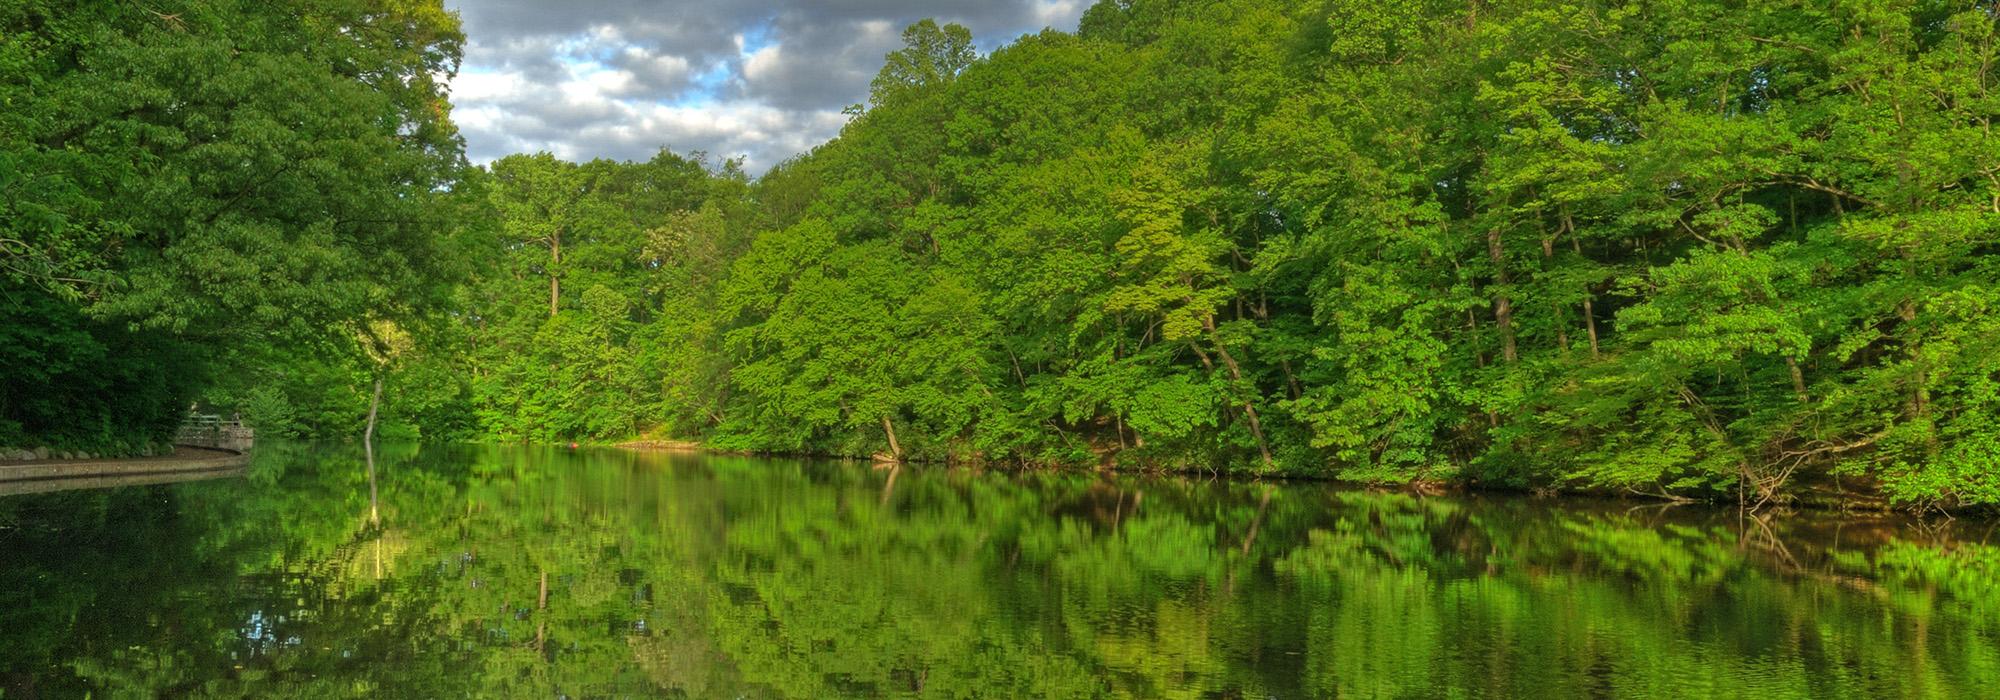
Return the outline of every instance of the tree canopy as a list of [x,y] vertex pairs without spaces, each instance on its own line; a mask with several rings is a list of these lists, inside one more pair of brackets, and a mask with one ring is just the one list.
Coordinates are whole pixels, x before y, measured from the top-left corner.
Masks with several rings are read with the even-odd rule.
[[[569,163],[543,153],[465,168],[438,81],[456,65],[458,30],[437,4],[376,1],[291,6],[196,3],[173,15],[112,3],[66,13],[43,1],[1,9],[0,200],[8,297],[47,296],[103,341],[134,327],[203,346],[220,327],[286,338],[237,345],[205,393],[293,434],[350,431],[364,402],[360,378],[386,370],[392,431],[413,435],[549,441],[659,435],[730,449],[1029,464],[1083,464],[1611,491],[1760,503],[1875,489],[1908,506],[2000,503],[2000,148],[1990,128],[1999,111],[2000,12],[1990,0],[1870,0],[1832,5],[1536,0],[1516,3],[1199,0],[1121,0],[1096,3],[1074,33],[1043,31],[980,56],[963,26],[913,24],[837,138],[754,179],[732,161],[664,152],[650,161]],[[376,320],[411,329],[412,347],[384,366],[343,348]],[[296,336],[328,349],[298,355]]]
[[153,437],[172,426],[186,399],[252,345],[283,347],[292,353],[352,345],[350,336],[372,319],[415,320],[449,296],[457,264],[451,199],[467,168],[445,95],[463,43],[455,18],[437,3],[394,0],[251,3],[193,0],[163,4],[26,0],[0,8],[0,313],[8,318],[6,398],[0,398],[0,444],[24,437],[97,448]]

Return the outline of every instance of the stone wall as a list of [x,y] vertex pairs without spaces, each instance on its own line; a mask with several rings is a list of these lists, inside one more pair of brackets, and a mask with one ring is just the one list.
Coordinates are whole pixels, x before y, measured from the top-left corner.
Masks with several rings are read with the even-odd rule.
[[215,429],[192,431],[185,430],[175,437],[177,444],[245,452],[249,450],[254,440],[254,433],[250,428],[240,425],[225,425]]
[[135,454],[123,455],[95,454],[87,451],[75,450],[57,450],[45,446],[29,448],[0,446],[0,462],[16,462],[58,460],[88,460],[104,458],[165,456],[173,453],[173,444],[162,442],[157,444],[145,446]]

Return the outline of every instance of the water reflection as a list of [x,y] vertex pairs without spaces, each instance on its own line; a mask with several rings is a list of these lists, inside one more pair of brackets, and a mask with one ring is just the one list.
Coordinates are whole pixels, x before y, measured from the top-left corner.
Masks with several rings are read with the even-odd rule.
[[1432,498],[1316,486],[842,465],[674,454],[390,445],[379,448],[379,526],[373,526],[367,459],[359,446],[269,446],[240,480],[0,498],[0,698],[111,695],[293,696],[1044,697],[1498,697],[1537,696],[1972,697],[2000,681],[2000,556],[1990,523],[1786,518],[1741,521],[1735,513],[1617,503],[1574,505],[1506,498]]

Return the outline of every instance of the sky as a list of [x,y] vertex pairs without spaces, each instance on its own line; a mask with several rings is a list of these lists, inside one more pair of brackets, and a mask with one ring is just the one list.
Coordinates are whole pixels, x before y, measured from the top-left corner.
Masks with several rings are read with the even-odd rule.
[[566,159],[646,160],[664,147],[680,153],[703,151],[713,159],[741,157],[752,175],[832,138],[847,119],[841,109],[867,100],[868,86],[887,54],[901,47],[901,29],[925,17],[966,25],[983,52],[1048,27],[1072,32],[1091,0],[444,0],[461,15],[467,42],[462,70],[451,83],[455,118],[466,140],[469,157],[480,164],[510,153],[547,151]]

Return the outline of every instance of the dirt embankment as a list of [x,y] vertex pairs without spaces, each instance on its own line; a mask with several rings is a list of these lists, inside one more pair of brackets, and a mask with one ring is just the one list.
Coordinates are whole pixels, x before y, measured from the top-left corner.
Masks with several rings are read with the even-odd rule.
[[615,447],[630,449],[638,449],[684,451],[704,451],[704,446],[696,442],[683,440],[661,439],[639,439],[614,444]]

